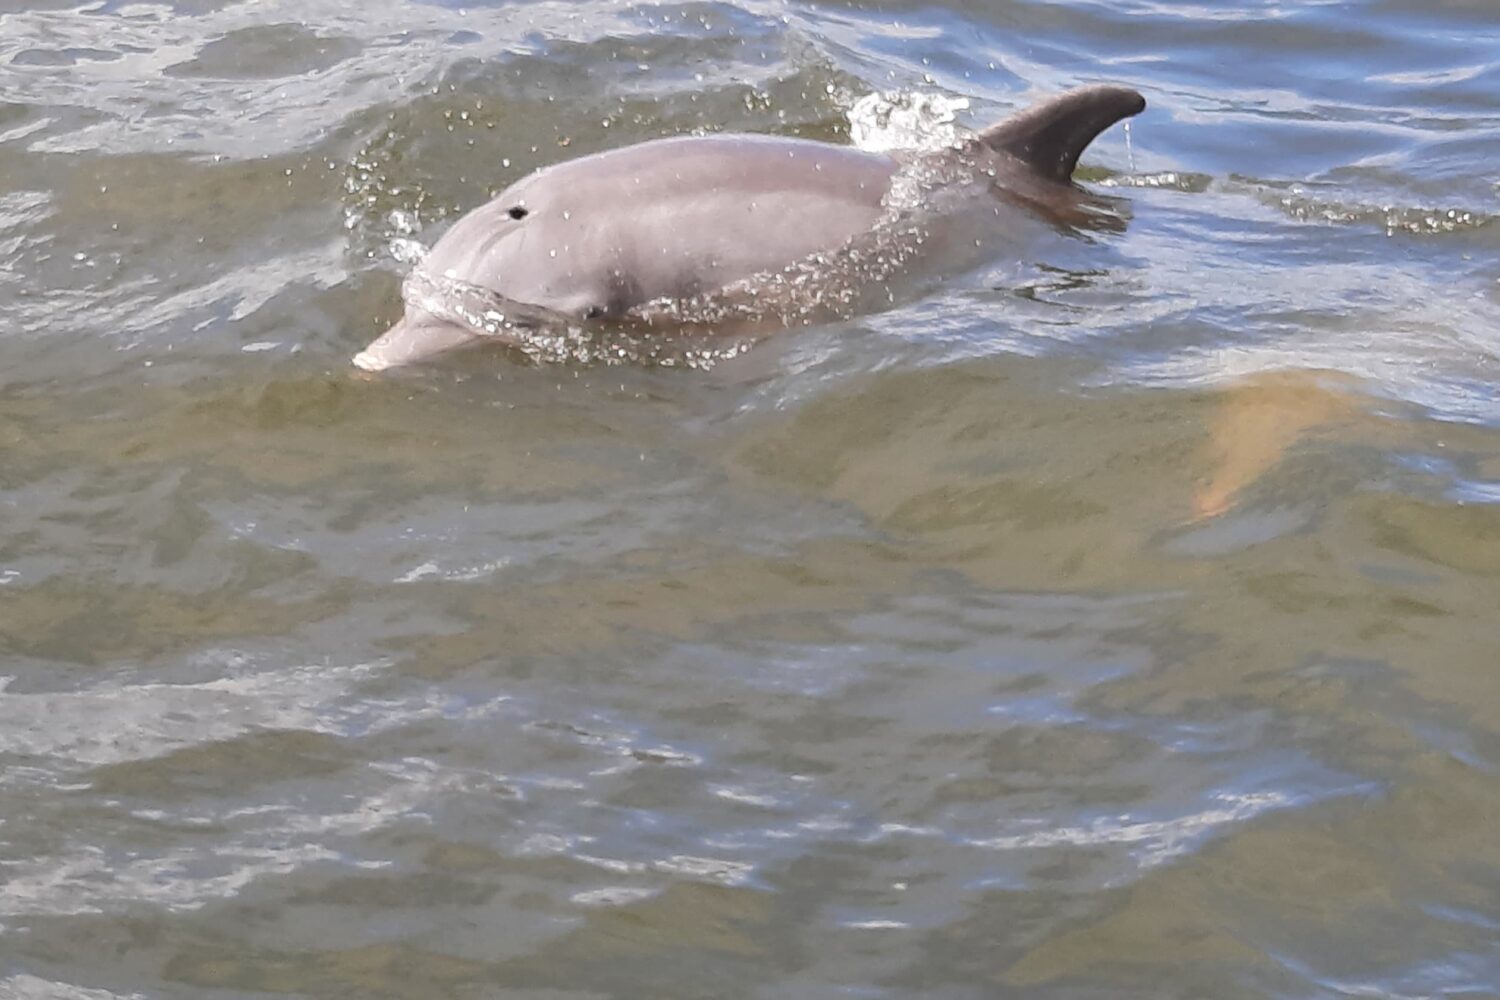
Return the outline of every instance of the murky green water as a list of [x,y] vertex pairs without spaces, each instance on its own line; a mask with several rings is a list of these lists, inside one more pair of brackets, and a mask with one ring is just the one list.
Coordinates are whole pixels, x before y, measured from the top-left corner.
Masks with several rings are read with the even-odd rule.
[[[765,4],[199,2],[69,4],[0,5],[0,997],[112,997],[1500,997],[1500,204],[1500,14],[1490,2]],[[1049,236],[877,315],[783,335],[705,372],[646,365],[535,364],[497,349],[371,378],[347,361],[399,312],[402,240],[432,241],[455,216],[541,164],[662,134],[747,129],[843,141],[853,101],[877,89],[967,97],[977,126],[1039,95],[1091,80],[1138,86],[1151,108],[1089,151],[1084,177],[1129,215],[1124,231]]]

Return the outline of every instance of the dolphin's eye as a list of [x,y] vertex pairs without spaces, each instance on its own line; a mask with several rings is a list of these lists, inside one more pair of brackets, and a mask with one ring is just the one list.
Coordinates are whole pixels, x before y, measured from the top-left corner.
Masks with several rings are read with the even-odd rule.
[[518,205],[509,209],[508,213],[511,218],[515,220],[520,220],[524,218],[529,214],[526,208]]

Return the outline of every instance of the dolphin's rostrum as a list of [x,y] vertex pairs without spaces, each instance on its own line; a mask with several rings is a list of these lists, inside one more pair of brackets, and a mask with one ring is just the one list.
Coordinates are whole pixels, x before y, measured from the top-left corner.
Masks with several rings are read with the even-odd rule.
[[[664,304],[729,296],[806,259],[839,253],[884,230],[898,231],[901,217],[919,206],[899,205],[894,183],[905,174],[918,178],[917,193],[935,216],[960,214],[977,199],[1010,201],[1064,222],[1076,216],[1082,197],[1070,179],[1082,150],[1105,128],[1144,109],[1145,101],[1134,89],[1095,85],[1065,93],[1002,121],[959,147],[938,151],[887,154],[799,139],[752,135],[717,135],[661,139],[568,161],[534,172],[462,218],[439,240],[408,282],[405,317],[353,359],[356,366],[373,371],[409,363],[497,332],[541,324],[640,319],[664,314]],[[485,300],[466,310],[454,288],[465,289]],[[881,260],[901,258],[892,239],[879,250]]]

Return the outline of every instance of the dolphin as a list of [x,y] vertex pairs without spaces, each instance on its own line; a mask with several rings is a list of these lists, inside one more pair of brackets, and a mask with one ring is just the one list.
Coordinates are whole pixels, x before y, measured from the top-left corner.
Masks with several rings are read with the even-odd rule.
[[[1080,154],[1102,130],[1145,109],[1145,98],[1130,88],[1099,85],[1069,91],[995,124],[948,150],[881,153],[797,138],[742,134],[664,138],[582,157],[537,170],[462,217],[440,238],[404,285],[405,315],[352,360],[368,372],[404,365],[494,335],[558,325],[659,320],[676,316],[674,302],[762,301],[772,277],[809,260],[820,266],[839,257],[905,265],[926,235],[912,220],[915,209],[955,219],[966,214],[976,198],[1010,201],[1055,222],[1078,222],[1084,195],[1071,181]],[[786,324],[785,310],[769,312]]]

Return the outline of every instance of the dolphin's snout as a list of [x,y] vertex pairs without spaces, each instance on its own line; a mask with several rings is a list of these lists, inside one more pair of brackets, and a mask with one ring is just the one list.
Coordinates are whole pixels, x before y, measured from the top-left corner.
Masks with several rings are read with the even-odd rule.
[[480,335],[457,325],[438,321],[414,323],[408,318],[404,318],[352,358],[352,363],[362,370],[376,372],[408,364],[464,345],[480,339]]
[[373,351],[367,349],[359,352],[351,359],[353,364],[360,369],[371,372],[377,372],[389,367],[388,363],[381,358]]

